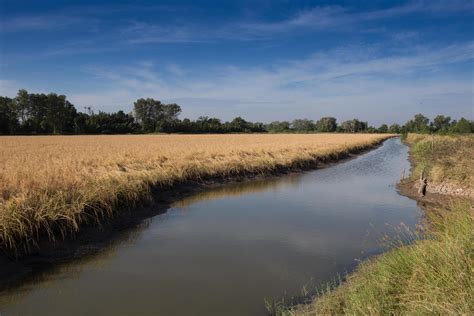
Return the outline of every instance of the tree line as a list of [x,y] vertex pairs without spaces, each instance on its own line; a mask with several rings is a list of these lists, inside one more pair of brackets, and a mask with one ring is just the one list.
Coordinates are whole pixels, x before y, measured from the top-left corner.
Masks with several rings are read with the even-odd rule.
[[323,117],[316,121],[307,119],[296,119],[292,121],[276,121],[266,124],[259,122],[251,122],[239,117],[227,122],[223,122],[217,118],[202,116],[195,120],[185,119],[178,119],[182,108],[176,104],[166,104],[151,98],[139,99],[134,102],[134,108],[132,114],[121,111],[110,113],[100,111],[96,113],[90,108],[85,108],[85,112],[79,112],[73,104],[68,101],[65,95],[36,93],[29,93],[22,88],[14,99],[0,96],[0,134],[8,135],[21,134],[27,135],[38,134],[116,134],[161,132],[166,133],[241,133],[264,132],[320,132],[367,133],[406,133],[410,132],[423,133],[474,133],[474,121],[463,118],[453,121],[449,116],[439,115],[432,120],[419,113],[403,125],[395,124],[390,125],[384,124],[378,127],[369,126],[367,122],[356,119],[347,120],[339,124],[335,117]]

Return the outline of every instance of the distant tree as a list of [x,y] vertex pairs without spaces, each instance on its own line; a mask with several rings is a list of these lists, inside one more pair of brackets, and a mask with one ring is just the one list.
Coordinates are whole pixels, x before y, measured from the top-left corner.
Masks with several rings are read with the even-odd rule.
[[74,106],[67,100],[65,95],[58,95],[54,93],[51,93],[46,96],[46,100],[47,108],[46,106],[45,116],[42,123],[43,130],[56,134],[65,133],[70,133],[74,131],[74,119],[77,114],[77,111]]
[[249,125],[251,132],[257,132],[261,133],[263,132],[267,132],[265,128],[265,124],[261,122],[249,122]]
[[17,113],[17,116],[19,120],[19,123],[23,125],[27,120],[30,116],[31,108],[30,102],[30,98],[28,92],[24,89],[20,89],[17,94],[13,101],[14,101],[14,106]]
[[315,125],[313,121],[312,120],[304,119],[295,119],[291,124],[291,128],[296,131],[302,132],[303,131],[314,131],[315,129]]
[[461,118],[461,119],[453,124],[450,128],[450,132],[457,133],[473,133],[474,131],[474,121],[470,121],[464,118]]
[[150,98],[145,99],[141,98],[134,102],[134,115],[137,121],[142,127],[143,131],[148,132],[153,132],[160,131],[166,125],[176,122],[177,118],[181,111],[180,105],[174,104],[162,104],[161,101]]
[[405,131],[408,132],[422,133],[426,133],[430,132],[429,123],[429,118],[428,118],[421,114],[416,114],[413,119],[407,122],[404,126]]
[[399,124],[391,124],[388,130],[391,133],[397,134],[401,133],[401,128]]
[[389,129],[387,125],[388,124],[383,124],[376,130],[380,133],[387,133]]
[[74,133],[79,134],[85,134],[90,133],[88,124],[89,122],[89,114],[78,112],[76,116],[73,121],[73,127]]
[[286,132],[290,130],[290,123],[287,121],[273,121],[265,126],[266,130],[270,132]]
[[206,116],[200,116],[196,121],[196,128],[194,128],[195,133],[196,132],[207,133],[222,133],[224,130],[223,125],[220,119],[216,118],[210,118]]
[[176,125],[178,118],[178,117],[181,112],[181,107],[174,103],[172,104],[163,104],[162,109],[163,112],[158,123],[158,130],[161,131],[166,131],[167,127]]
[[13,100],[7,97],[0,97],[0,134],[13,134],[18,130],[19,126],[19,122],[15,111],[14,104]]
[[225,127],[227,131],[232,132],[250,132],[251,130],[251,128],[248,122],[242,118],[240,117],[236,117],[230,122],[226,122]]
[[442,115],[439,115],[435,117],[433,121],[432,128],[434,132],[445,132],[449,129],[451,120],[451,117]]
[[358,120],[359,119],[355,119],[351,120],[348,120],[344,122],[340,125],[339,130],[340,131],[348,133],[353,133],[367,131],[368,126],[367,122],[363,122]]
[[336,118],[332,117],[324,117],[322,118],[316,122],[315,127],[318,132],[335,132],[337,128],[337,122]]
[[34,94],[21,89],[13,101],[13,107],[15,110],[17,119],[20,125],[19,130],[23,133],[70,133],[74,131],[74,120],[77,112],[74,106],[66,98],[66,96],[53,93],[47,95],[42,93]]
[[378,129],[372,126],[369,126],[366,131],[368,133],[379,133]]

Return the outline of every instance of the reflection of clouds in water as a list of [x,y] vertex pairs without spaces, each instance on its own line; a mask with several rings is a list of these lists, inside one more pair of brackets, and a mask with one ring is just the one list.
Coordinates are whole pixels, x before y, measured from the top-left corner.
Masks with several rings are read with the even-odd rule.
[[299,185],[301,181],[301,175],[295,174],[291,174],[280,178],[276,178],[259,180],[249,180],[244,182],[225,185],[198,193],[174,203],[171,207],[180,208],[185,208],[195,203],[209,201],[223,198],[240,196],[242,195],[258,193],[263,191],[276,190],[282,188],[295,187]]
[[340,182],[349,181],[358,181],[375,176],[383,177],[392,180],[389,182],[394,183],[398,181],[398,177],[404,168],[408,173],[410,166],[407,157],[408,148],[401,143],[399,139],[390,139],[384,142],[382,146],[374,150],[354,159],[342,164],[338,164],[332,168],[321,170],[316,175],[328,181]]
[[[369,199],[373,202],[398,205],[400,198],[392,194],[393,187],[399,180],[397,176],[404,169],[409,171],[409,165],[406,157],[407,147],[401,144],[398,139],[389,139],[379,148],[347,162],[327,168],[301,174],[288,175],[278,178],[259,180],[252,180],[226,185],[198,193],[174,203],[172,207],[184,209],[195,203],[203,202],[230,197],[252,194],[272,190],[292,188],[308,191],[309,188],[315,194],[324,190],[326,195],[345,195],[365,201]],[[369,185],[385,187],[390,194],[382,195],[378,189],[373,195],[366,190]],[[334,192],[334,188],[327,186],[328,182],[338,182],[340,186],[338,193]],[[374,175],[379,175],[380,179],[374,179]],[[369,182],[365,179],[369,177]]]

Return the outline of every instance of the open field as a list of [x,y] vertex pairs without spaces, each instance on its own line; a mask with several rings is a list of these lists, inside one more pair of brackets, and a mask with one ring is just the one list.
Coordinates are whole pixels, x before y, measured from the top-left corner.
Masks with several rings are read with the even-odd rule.
[[[412,196],[416,196],[416,189],[412,188],[423,169],[428,181],[428,188],[432,186],[435,193],[446,193],[463,196],[451,199],[445,198],[439,201],[441,196],[429,197],[430,191],[424,200],[425,208],[426,223],[423,234],[408,232],[415,241],[410,246],[396,242],[393,250],[362,263],[340,286],[333,289],[323,290],[311,303],[291,309],[287,307],[276,308],[274,314],[293,315],[347,314],[373,315],[388,314],[472,314],[474,310],[474,272],[473,268],[474,238],[474,203],[465,193],[472,189],[472,178],[474,174],[473,151],[473,136],[435,136],[410,134],[407,138],[415,165],[411,179],[407,179],[401,186],[410,186],[411,189],[403,188]],[[451,188],[446,191],[436,189],[440,186]]]
[[48,235],[49,239],[62,238],[71,232],[79,231],[82,224],[97,222],[104,217],[112,216],[119,206],[128,206],[149,196],[151,187],[171,186],[180,182],[208,178],[223,178],[243,175],[275,172],[281,169],[314,166],[316,162],[336,160],[350,153],[372,146],[391,135],[363,134],[316,134],[294,135],[289,134],[266,135],[137,135],[115,136],[68,136],[0,137],[0,248],[30,247],[42,235]]

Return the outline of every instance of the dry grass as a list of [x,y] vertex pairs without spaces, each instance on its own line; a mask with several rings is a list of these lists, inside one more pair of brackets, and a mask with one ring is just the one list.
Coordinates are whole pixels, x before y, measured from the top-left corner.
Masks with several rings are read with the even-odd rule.
[[416,162],[416,167],[412,174],[413,179],[418,179],[422,169],[433,184],[445,183],[449,183],[455,186],[465,188],[469,190],[474,190],[474,134],[450,136],[436,136],[416,134],[409,134],[406,140],[412,147],[411,152]]
[[52,240],[78,230],[84,223],[97,222],[104,217],[112,216],[119,206],[128,206],[148,196],[151,187],[168,186],[184,181],[213,177],[223,178],[251,173],[267,173],[283,168],[293,168],[302,167],[320,160],[336,159],[342,155],[374,144],[390,135],[339,134],[273,135],[137,135],[115,136],[72,136],[0,137],[0,248],[29,247],[37,241],[40,235],[45,234]]

